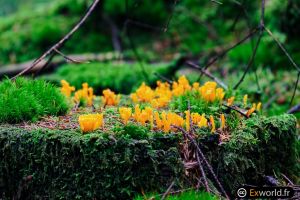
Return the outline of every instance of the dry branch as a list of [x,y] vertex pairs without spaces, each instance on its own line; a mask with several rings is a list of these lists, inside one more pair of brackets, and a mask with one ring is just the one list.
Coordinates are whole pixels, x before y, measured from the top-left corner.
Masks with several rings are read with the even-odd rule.
[[188,65],[198,70],[200,70],[201,73],[205,75],[209,78],[217,83],[223,88],[226,90],[228,89],[227,85],[223,82],[217,78],[215,77],[206,70],[195,64],[191,62],[187,62]]
[[[65,43],[65,42],[69,40],[73,34],[77,31],[90,15],[96,7],[100,1],[101,0],[94,0],[93,4],[91,5],[86,13],[81,19],[73,28],[73,29],[58,42],[54,45],[37,59],[29,66],[12,78],[13,80],[19,76],[20,76],[28,72],[38,65],[41,62],[48,56],[55,52],[55,50],[57,50],[61,48]],[[43,69],[42,67],[41,70]]]
[[172,127],[176,128],[182,132],[190,141],[195,147],[200,157],[204,162],[204,163],[208,169],[208,170],[211,174],[217,184],[221,190],[221,192],[225,195],[226,199],[230,199],[223,187],[218,179],[211,166],[204,155],[202,151],[193,137],[186,132],[183,128],[178,126],[172,125]]
[[[114,60],[120,58],[121,54],[114,52],[109,52],[107,53],[92,54],[92,53],[87,54],[83,54],[65,55],[69,58],[72,58],[72,60],[76,60],[82,62],[88,62],[95,61],[99,62],[103,61]],[[12,64],[0,67],[0,77],[6,76],[14,76],[19,73],[20,73],[26,69],[31,66],[33,61],[23,62],[25,63],[16,64]],[[59,65],[66,63],[66,59],[63,57],[57,57],[52,60],[48,59],[44,59],[37,63],[35,67],[34,68],[30,70],[30,72],[36,72],[41,71],[41,70],[46,68],[47,66],[52,69]],[[58,54],[52,54],[49,58],[53,55],[53,56]],[[27,72],[23,74],[28,74],[29,72],[28,70],[28,72]]]

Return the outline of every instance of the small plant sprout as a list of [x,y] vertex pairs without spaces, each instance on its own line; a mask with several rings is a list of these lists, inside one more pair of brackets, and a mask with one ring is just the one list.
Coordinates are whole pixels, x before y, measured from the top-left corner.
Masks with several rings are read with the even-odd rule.
[[118,104],[120,100],[120,95],[116,95],[114,92],[109,89],[107,89],[103,91],[103,95],[102,100],[105,106],[106,105],[110,106],[114,106],[118,105]]
[[121,118],[126,126],[126,124],[127,124],[132,115],[132,109],[130,108],[123,107],[119,108],[119,111]]
[[61,91],[66,97],[70,97],[72,92],[75,91],[75,87],[71,86],[70,85],[66,80],[61,80],[61,86],[62,84]]
[[103,114],[88,114],[84,115],[80,115],[78,120],[79,122],[81,131],[84,133],[90,132],[94,131],[103,126]]

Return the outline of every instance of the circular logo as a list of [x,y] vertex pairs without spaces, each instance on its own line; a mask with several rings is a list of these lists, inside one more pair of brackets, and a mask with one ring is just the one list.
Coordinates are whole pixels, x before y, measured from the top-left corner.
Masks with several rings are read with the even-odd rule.
[[241,198],[242,198],[246,197],[247,193],[246,189],[242,188],[239,188],[237,191],[237,196]]

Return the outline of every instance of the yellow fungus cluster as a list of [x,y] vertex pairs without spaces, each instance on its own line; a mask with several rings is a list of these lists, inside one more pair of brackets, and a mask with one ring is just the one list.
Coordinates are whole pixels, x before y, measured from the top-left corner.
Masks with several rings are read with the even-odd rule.
[[123,107],[119,108],[119,110],[120,116],[123,121],[125,125],[127,124],[132,115],[132,109],[130,108]]
[[[144,126],[148,123],[150,124],[150,128],[153,129],[155,125],[157,130],[160,130],[168,134],[171,130],[175,130],[177,129],[171,126],[183,127],[185,126],[187,132],[189,132],[191,127],[191,123],[196,126],[200,128],[204,127],[208,127],[209,124],[211,128],[211,132],[215,132],[216,130],[215,122],[213,116],[210,116],[209,121],[205,118],[205,114],[200,115],[199,113],[190,113],[190,111],[185,111],[185,118],[173,112],[167,112],[163,111],[160,115],[158,111],[154,111],[152,107],[147,107],[144,109],[140,108],[139,104],[136,104],[134,110],[133,114],[131,108],[123,107],[119,108],[120,117],[126,125],[131,117],[134,121],[139,123]],[[221,124],[221,130],[225,130],[225,117],[222,113],[220,118]]]
[[225,93],[223,89],[221,88],[217,88],[217,83],[215,82],[206,82],[204,85],[199,88],[199,91],[203,99],[207,101],[208,102],[214,102],[216,100],[222,101],[225,95]]
[[159,112],[155,112],[154,115],[155,115],[155,119],[156,125],[158,130],[161,130],[165,132],[166,133],[170,132],[170,130],[174,130],[175,129],[170,126],[174,125],[173,126],[183,127],[185,122],[185,120],[179,115],[175,113],[171,112],[162,112],[160,117]]
[[[181,114],[179,114],[172,112],[163,111],[159,113],[156,109],[159,109],[168,106],[173,97],[182,95],[189,91],[193,92],[200,98],[209,103],[216,102],[225,102],[228,106],[232,106],[234,104],[235,96],[225,99],[225,92],[222,88],[218,88],[216,82],[207,82],[202,85],[196,82],[191,85],[185,76],[181,76],[178,81],[174,81],[170,84],[165,82],[157,81],[157,87],[153,89],[144,83],[133,93],[130,96],[131,100],[135,103],[135,108],[122,107],[118,108],[121,119],[125,125],[131,120],[136,122],[144,126],[148,124],[151,129],[158,130],[168,133],[171,131],[176,131],[176,126],[183,128],[188,132],[190,132],[192,126],[200,128],[209,127],[212,133],[216,132],[216,127],[215,118],[211,115],[206,118],[205,113],[192,113],[188,110]],[[103,125],[103,114],[90,114],[79,116],[79,125],[83,133],[94,131]],[[74,100],[77,104],[82,100],[86,101],[88,106],[92,106],[95,98],[93,90],[87,83],[83,83],[82,88],[75,92],[74,96]],[[107,89],[103,91],[102,101],[104,105],[115,106],[119,104],[120,100],[120,95],[116,95],[113,91]],[[61,91],[65,96],[70,97],[75,90],[67,81],[63,80],[61,82]],[[260,102],[258,103],[253,103],[251,108],[245,112],[246,116],[249,117],[256,111],[260,111],[262,106]],[[226,120],[224,114],[220,114],[220,118],[218,121],[220,126],[217,130],[226,131]],[[244,95],[243,100],[243,106],[246,108],[248,104],[248,95]],[[149,103],[147,107],[141,110],[139,103]]]
[[253,103],[251,108],[247,111],[246,115],[248,116],[246,117],[250,117],[250,116],[253,112],[258,111],[258,113],[261,109],[261,105],[262,105],[260,101],[256,106],[256,103]]
[[158,81],[157,83],[157,87],[153,90],[148,86],[144,83],[136,90],[136,92],[131,94],[130,97],[134,103],[147,102],[151,103],[154,108],[161,108],[167,106],[171,100],[173,96],[179,96],[184,94],[188,91],[198,91],[201,97],[208,102],[213,102],[217,100],[222,101],[225,95],[225,91],[221,88],[217,88],[217,82],[207,82],[202,86],[200,88],[200,84],[196,82],[191,86],[189,82],[185,76],[181,76],[178,80],[173,82],[172,85]]
[[85,133],[90,132],[95,130],[103,126],[103,114],[88,114],[86,115],[80,115],[78,120],[79,122],[80,128],[84,134]]
[[172,93],[174,96],[178,96],[183,95],[186,91],[190,91],[191,89],[191,87],[188,80],[187,80],[185,76],[181,76],[178,80],[177,83],[175,80],[172,84]]
[[114,92],[109,89],[107,89],[103,91],[103,93],[102,100],[104,105],[106,105],[113,106],[118,105],[118,104],[120,100],[120,95],[116,95]]
[[227,98],[227,104],[228,106],[232,106],[235,98],[233,95],[232,98],[231,96],[228,100]]
[[210,115],[210,118],[211,130],[212,133],[215,132],[216,128],[215,123],[213,116]]
[[202,127],[206,127],[208,126],[207,121],[206,117],[205,119],[205,114],[200,115],[199,113],[192,113],[192,121],[194,125],[196,125],[201,128]]
[[137,123],[138,121],[141,125],[145,125],[146,122],[150,122],[151,129],[153,126],[153,109],[150,107],[146,107],[146,108],[142,110],[142,108],[141,110],[138,104],[135,107],[135,111],[133,115],[133,119],[134,118]]
[[66,80],[61,80],[61,86],[62,84],[60,91],[61,89],[61,91],[65,96],[70,97],[72,92],[75,91],[75,87],[71,86],[70,85]]
[[159,81],[157,82],[157,86],[155,90],[153,90],[148,86],[144,83],[136,90],[136,92],[131,94],[130,97],[134,103],[145,102],[149,102],[155,108],[161,108],[167,106],[170,101],[172,97],[172,93],[170,89],[170,85],[167,83],[163,83]]
[[83,83],[82,85],[82,89],[76,91],[74,95],[74,100],[77,104],[78,103],[83,100],[84,101],[86,101],[88,106],[92,106],[93,104],[93,100],[94,100],[96,96],[94,95],[93,88],[88,86],[88,83]]

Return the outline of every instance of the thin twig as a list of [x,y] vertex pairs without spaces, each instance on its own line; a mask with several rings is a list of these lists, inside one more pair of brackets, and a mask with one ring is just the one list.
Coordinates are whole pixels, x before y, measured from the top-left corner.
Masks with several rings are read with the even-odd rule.
[[294,185],[294,184],[287,176],[282,173],[280,174],[288,181],[290,185]]
[[217,0],[211,0],[211,2],[221,5],[223,4],[223,3]]
[[206,70],[197,65],[193,63],[188,61],[187,64],[192,67],[199,70],[202,74],[206,75],[206,76],[219,84],[220,86],[226,90],[228,89],[228,86],[223,82],[217,78],[215,77]]
[[234,87],[233,89],[236,90],[244,80],[245,77],[252,65],[254,61],[257,51],[258,48],[262,37],[262,32],[261,32],[257,41],[256,45],[254,49],[251,57],[247,65],[246,69],[243,74],[241,78],[238,82]]
[[175,181],[172,181],[172,182],[166,191],[163,195],[161,199],[162,200],[164,200],[169,193],[175,183]]
[[247,115],[240,110],[234,107],[224,104],[221,104],[224,106],[228,108],[237,112],[246,118],[249,118]]
[[295,97],[299,82],[300,75],[300,71],[299,70],[297,77],[297,78],[294,89],[292,97],[289,105],[291,106]]
[[34,76],[38,75],[41,71],[41,69],[47,69],[50,65],[56,54],[55,53],[51,53],[53,54],[49,54],[51,55],[49,56],[47,61],[42,67],[38,69],[36,73],[34,73]]
[[60,55],[66,60],[71,62],[80,64],[83,63],[89,63],[89,61],[84,61],[86,62],[76,60],[69,57],[57,49],[55,47],[54,51]]
[[200,171],[202,176],[204,180],[204,185],[207,192],[210,192],[210,189],[208,183],[207,178],[204,171],[203,166],[202,168],[201,160],[200,160],[198,152],[197,151],[196,156],[197,160]]
[[43,60],[49,55],[55,51],[55,49],[59,49],[63,46],[65,42],[69,40],[73,34],[77,31],[90,15],[96,7],[100,1],[101,0],[94,0],[93,4],[91,5],[86,13],[67,35],[66,35],[58,42],[54,45],[37,59],[32,63],[32,65],[22,71],[12,78],[12,80],[16,79],[17,77],[22,75],[26,73],[32,69],[40,62]]
[[210,164],[209,164],[202,151],[193,137],[190,136],[183,128],[178,126],[172,125],[172,127],[177,128],[179,130],[190,140],[197,150],[202,160],[203,160],[207,167],[209,171],[218,185],[222,192],[228,200],[229,199],[230,199],[220,182],[214,172]]
[[299,72],[300,72],[300,68],[299,67],[295,62],[287,51],[284,47],[283,45],[273,34],[267,27],[264,27],[264,28],[266,31],[272,38],[277,44],[287,57],[292,64],[297,70]]
[[156,72],[155,71],[154,75],[163,80],[169,83],[170,84],[174,83],[173,82],[173,81],[162,75]]
[[[233,45],[229,47],[222,52],[217,55],[202,68],[206,70],[210,67],[210,66],[214,64],[218,59],[223,57],[229,52],[235,48],[242,44],[254,35],[256,34],[259,29],[257,26],[255,29],[254,29],[243,38]],[[198,78],[198,82],[204,73],[201,72],[201,73]]]
[[120,36],[120,32],[117,26],[114,22],[109,16],[104,14],[103,17],[103,19],[107,22],[110,27],[111,31],[112,43],[115,51],[120,52],[122,52],[122,48]]
[[297,105],[291,108],[287,111],[288,114],[292,114],[298,112],[300,112],[300,104]]
[[169,25],[173,17],[175,8],[179,0],[174,0],[173,7],[172,11],[167,20],[164,30],[164,32],[167,32],[168,30]]
[[279,95],[280,94],[276,93],[263,105],[263,109],[265,110],[269,108],[274,101],[276,101],[279,96]]

